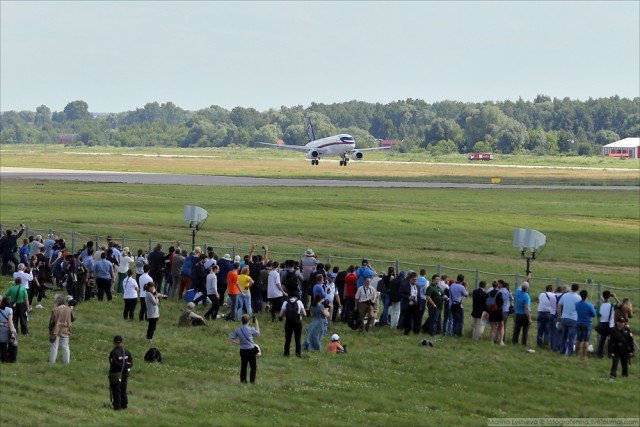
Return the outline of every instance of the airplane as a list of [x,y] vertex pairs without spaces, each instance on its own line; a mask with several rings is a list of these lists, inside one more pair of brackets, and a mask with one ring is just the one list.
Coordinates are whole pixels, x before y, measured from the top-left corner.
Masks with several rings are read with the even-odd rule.
[[348,134],[340,134],[319,139],[316,139],[312,123],[311,118],[307,118],[308,126],[308,135],[309,143],[303,146],[296,145],[277,144],[262,142],[257,143],[275,148],[306,152],[306,158],[311,160],[311,165],[318,165],[321,158],[326,157],[338,156],[341,158],[340,162],[340,166],[346,166],[349,160],[363,160],[365,151],[385,150],[391,147],[381,147],[356,149],[356,143],[354,137]]

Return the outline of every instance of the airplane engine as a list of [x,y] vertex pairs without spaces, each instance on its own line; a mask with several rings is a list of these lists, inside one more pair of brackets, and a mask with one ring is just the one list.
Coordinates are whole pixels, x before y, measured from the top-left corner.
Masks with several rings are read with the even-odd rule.
[[318,159],[320,156],[319,152],[315,150],[312,150],[307,152],[306,157],[308,159]]
[[351,156],[351,159],[354,160],[362,160],[365,154],[359,151],[354,151]]

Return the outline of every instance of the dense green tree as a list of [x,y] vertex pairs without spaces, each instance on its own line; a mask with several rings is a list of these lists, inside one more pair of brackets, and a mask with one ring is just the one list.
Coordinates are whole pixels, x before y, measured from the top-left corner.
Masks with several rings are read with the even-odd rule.
[[616,133],[610,130],[601,130],[595,133],[595,144],[602,146],[620,140],[620,136]]

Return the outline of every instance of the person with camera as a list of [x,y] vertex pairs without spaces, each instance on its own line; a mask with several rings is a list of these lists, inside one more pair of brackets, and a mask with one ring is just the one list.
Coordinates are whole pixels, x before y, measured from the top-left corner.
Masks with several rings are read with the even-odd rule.
[[72,323],[75,319],[72,305],[76,305],[72,297],[68,297],[66,301],[62,295],[56,294],[54,298],[54,303],[55,307],[52,311],[49,323],[49,334],[50,348],[49,363],[55,363],[57,358],[58,348],[60,345],[62,348],[62,359],[64,365],[70,363],[70,354],[69,339],[72,334]]
[[14,285],[5,292],[5,296],[9,297],[14,310],[13,317],[14,328],[17,330],[19,321],[21,332],[24,335],[28,334],[28,329],[27,314],[31,309],[28,299],[28,293],[24,286],[22,286],[22,278],[18,277],[14,279]]
[[253,338],[260,336],[259,322],[254,315],[253,320],[255,328],[249,326],[249,321],[251,317],[247,314],[241,316],[242,327],[238,328],[228,335],[230,341],[240,346],[241,367],[240,374],[240,379],[242,383],[247,383],[247,365],[250,365],[250,383],[254,384],[256,379],[257,369],[257,364],[256,357],[260,351],[260,348],[254,344]]
[[[377,291],[370,286],[371,278],[366,276],[363,283],[363,286],[356,291],[355,299],[357,304],[358,315],[360,320],[358,329],[361,331],[368,331],[370,326],[375,323],[374,305],[378,298]],[[365,325],[365,317],[368,316],[367,322]]]
[[134,264],[135,262],[128,247],[125,247],[122,252],[119,258],[118,273],[118,279],[117,293],[124,293],[124,280],[131,276],[127,275],[131,264]]
[[147,339],[150,344],[153,342],[153,338],[159,318],[159,299],[162,297],[166,299],[164,295],[157,293],[154,282],[150,282],[146,284],[145,295],[146,314],[148,322],[147,334],[146,335]]
[[13,320],[13,310],[11,307],[11,299],[4,295],[0,304],[0,363],[12,363],[16,362],[17,356],[17,332]]
[[113,340],[114,346],[113,350],[109,353],[109,362],[110,366],[109,373],[110,392],[112,402],[111,407],[115,410],[127,409],[128,405],[127,384],[130,371],[133,365],[133,359],[131,353],[123,347],[123,339],[121,335],[116,335]]
[[409,280],[401,285],[400,291],[401,299],[401,309],[403,316],[404,335],[408,335],[413,329],[414,334],[418,334],[420,329],[419,306],[419,290],[417,284],[418,274],[414,271],[410,271],[408,277]]
[[14,236],[14,231],[10,230],[11,229],[6,230],[5,235],[0,240],[0,246],[1,250],[0,252],[2,259],[2,275],[8,275],[16,271],[17,266],[19,262],[16,255],[17,243],[18,240],[24,232],[26,228],[24,224],[20,224],[19,232],[18,230]]

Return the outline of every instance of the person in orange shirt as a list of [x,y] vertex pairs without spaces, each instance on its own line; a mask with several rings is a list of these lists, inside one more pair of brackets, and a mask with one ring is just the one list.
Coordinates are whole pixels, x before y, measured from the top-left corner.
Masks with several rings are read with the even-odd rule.
[[227,282],[228,288],[227,290],[230,301],[230,312],[225,320],[235,322],[236,320],[236,314],[238,302],[239,282],[239,278],[238,274],[239,268],[239,262],[234,262],[233,269],[228,272],[227,277]]
[[331,342],[327,347],[327,352],[334,353],[345,353],[346,351],[346,345],[344,346],[343,347],[340,343],[340,338],[338,334],[333,334],[331,337]]

